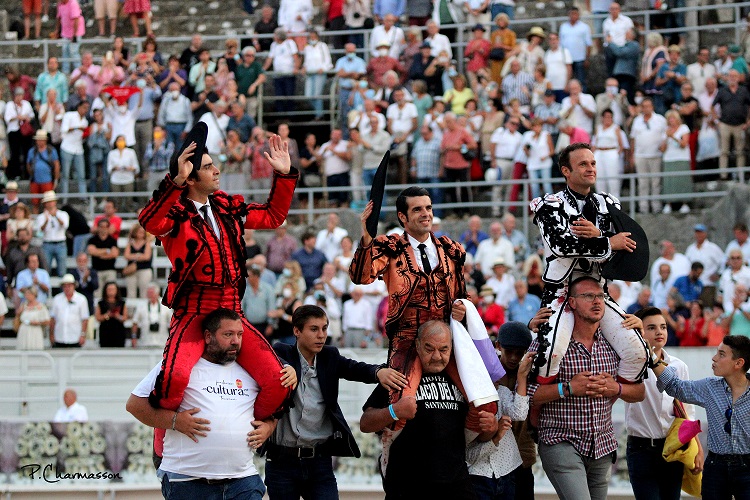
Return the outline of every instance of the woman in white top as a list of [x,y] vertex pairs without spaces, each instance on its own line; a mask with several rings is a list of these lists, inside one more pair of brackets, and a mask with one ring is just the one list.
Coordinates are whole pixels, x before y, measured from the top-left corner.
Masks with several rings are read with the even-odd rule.
[[623,134],[618,125],[614,123],[613,112],[609,109],[605,109],[601,114],[601,122],[597,126],[591,142],[597,167],[596,191],[601,192],[607,192],[619,199],[621,181],[617,176],[622,173],[623,167],[620,154],[624,149]]
[[[667,126],[660,149],[663,153],[663,172],[690,172],[690,154],[689,143],[690,129],[683,123],[681,115],[675,110],[669,110],[665,115]],[[691,177],[687,175],[679,176],[664,176],[662,183],[662,194],[683,194],[692,193],[693,189]],[[663,213],[672,213],[672,202],[667,199],[663,208]],[[686,203],[682,203],[679,213],[689,213],[690,209]]]
[[[110,187],[112,192],[130,192],[134,190],[135,175],[139,173],[140,169],[136,154],[133,149],[126,147],[126,141],[124,136],[120,135],[115,138],[115,149],[109,152],[107,158],[107,170],[110,175]],[[128,199],[123,197],[123,205],[128,204]]]
[[64,106],[57,99],[57,90],[51,87],[47,92],[47,101],[39,107],[39,119],[41,128],[48,132],[50,139],[50,143],[56,146],[60,144],[61,140],[61,131],[62,119],[65,112]]
[[25,301],[16,312],[16,318],[14,322],[14,326],[17,330],[17,350],[44,350],[44,327],[48,326],[50,322],[50,315],[46,306],[38,301],[38,287],[35,285],[23,288],[21,291],[24,296]]
[[[552,163],[552,155],[554,151],[551,135],[543,129],[542,119],[534,118],[531,123],[531,130],[524,133],[522,142],[523,148],[528,158],[526,166],[530,179],[540,180],[545,193],[552,193],[551,175]],[[533,199],[539,197],[544,193],[540,192],[540,182],[532,182],[531,186]]]
[[[327,78],[327,74],[333,67],[329,48],[326,43],[322,42],[316,30],[310,30],[308,43],[304,48],[304,62],[302,70],[306,76],[304,94],[307,97],[322,96]],[[322,118],[323,114],[323,99],[314,99],[311,101],[315,114],[315,120]]]

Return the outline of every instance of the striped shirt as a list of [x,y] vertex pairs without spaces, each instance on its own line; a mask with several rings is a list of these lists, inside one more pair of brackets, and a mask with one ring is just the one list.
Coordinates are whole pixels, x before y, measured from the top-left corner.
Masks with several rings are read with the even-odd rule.
[[[553,445],[563,442],[569,442],[581,455],[596,459],[606,456],[617,449],[618,444],[615,438],[612,417],[612,408],[617,398],[590,398],[586,396],[574,396],[546,403],[541,407],[538,424],[540,441],[548,445]],[[601,331],[596,331],[591,352],[581,343],[572,338],[561,362],[556,382],[569,382],[576,374],[587,371],[594,373],[609,373],[616,379],[619,359],[613,348],[602,336]],[[528,390],[532,406],[534,395],[540,384],[530,384]],[[528,351],[537,352],[538,342],[535,338]]]
[[[686,403],[696,404],[705,408],[707,414],[708,428],[707,450],[717,454],[750,454],[750,387],[733,404],[731,390],[724,378],[718,377],[710,377],[695,381],[685,381],[678,378],[675,367],[668,366],[658,378],[657,385],[658,389]],[[732,408],[730,423],[731,427],[731,435],[725,431],[725,425],[727,421],[726,415],[728,408]]]
[[437,179],[440,165],[440,149],[441,141],[433,136],[429,142],[425,142],[423,138],[418,139],[413,149],[412,156],[415,160],[417,172],[416,175],[417,179]]
[[[520,70],[516,75],[509,73],[502,79],[502,88],[503,92],[502,103],[505,105],[509,104],[512,99],[518,99],[521,105],[529,105],[531,92],[533,90],[534,82],[531,75]],[[527,88],[529,92],[525,94],[522,90],[523,86]]]

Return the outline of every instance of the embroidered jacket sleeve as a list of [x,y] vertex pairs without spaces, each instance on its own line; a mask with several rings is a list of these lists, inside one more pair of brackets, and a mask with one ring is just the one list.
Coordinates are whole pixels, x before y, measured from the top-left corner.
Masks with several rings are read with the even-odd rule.
[[[295,187],[299,178],[299,172],[293,166],[288,174],[281,174],[275,171],[274,172],[271,190],[267,202],[263,204],[251,203],[246,205],[247,212],[247,216],[244,227],[250,229],[274,229],[280,226],[286,218],[291,204]],[[238,198],[237,195],[232,198]]]
[[396,252],[395,247],[396,241],[384,235],[380,235],[372,240],[369,246],[364,246],[361,242],[357,249],[351,262],[349,272],[350,278],[354,284],[369,284],[375,281],[378,276],[382,274],[389,263],[391,258],[396,256]]
[[534,216],[534,222],[538,226],[545,244],[553,255],[560,258],[585,258],[595,262],[602,262],[611,257],[612,253],[607,233],[597,238],[579,238],[572,233],[569,220],[565,212],[562,199],[556,195],[548,195],[543,198],[537,198],[531,202],[531,206]]
[[139,222],[147,232],[157,236],[162,236],[170,232],[174,227],[176,223],[173,218],[168,217],[169,212],[178,204],[180,198],[187,187],[187,183],[180,186],[174,183],[170,175],[167,175],[154,193],[153,197],[148,202],[139,216]]

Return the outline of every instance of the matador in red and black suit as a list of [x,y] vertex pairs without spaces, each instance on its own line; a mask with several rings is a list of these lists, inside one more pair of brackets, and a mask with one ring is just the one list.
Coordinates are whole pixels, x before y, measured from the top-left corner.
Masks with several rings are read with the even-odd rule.
[[[271,139],[274,169],[273,184],[266,204],[245,203],[242,196],[229,194],[218,190],[219,171],[205,149],[206,125],[200,122],[190,133],[183,146],[172,159],[170,171],[140,214],[139,221],[146,230],[159,238],[172,265],[163,303],[174,310],[163,358],[162,369],[156,381],[156,387],[149,399],[153,406],[174,410],[179,407],[193,367],[204,351],[202,319],[220,306],[240,313],[244,327],[243,342],[237,361],[261,387],[254,406],[255,419],[263,420],[275,413],[283,404],[290,391],[280,383],[281,362],[264,336],[250,324],[242,313],[241,302],[245,287],[246,275],[243,229],[273,229],[281,225],[287,216],[299,174],[295,169],[289,167],[288,152],[277,136]],[[162,439],[157,433],[154,450],[161,456]],[[286,168],[276,169],[285,156]]]

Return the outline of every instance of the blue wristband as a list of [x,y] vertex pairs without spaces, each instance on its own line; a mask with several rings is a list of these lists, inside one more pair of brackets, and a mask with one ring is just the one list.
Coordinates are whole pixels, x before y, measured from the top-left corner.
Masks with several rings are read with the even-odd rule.
[[399,419],[396,414],[393,408],[393,406],[392,404],[388,406],[388,410],[391,416],[394,421],[398,421]]
[[564,399],[565,397],[563,389],[563,383],[558,383],[558,392],[561,399]]

